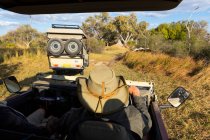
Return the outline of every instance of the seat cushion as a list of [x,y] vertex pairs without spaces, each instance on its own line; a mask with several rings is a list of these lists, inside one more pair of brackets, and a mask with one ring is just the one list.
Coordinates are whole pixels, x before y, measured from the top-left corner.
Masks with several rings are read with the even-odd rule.
[[86,121],[82,123],[78,126],[78,131],[76,135],[76,140],[131,140],[131,137],[124,127],[120,125],[113,123],[108,122],[92,121]]

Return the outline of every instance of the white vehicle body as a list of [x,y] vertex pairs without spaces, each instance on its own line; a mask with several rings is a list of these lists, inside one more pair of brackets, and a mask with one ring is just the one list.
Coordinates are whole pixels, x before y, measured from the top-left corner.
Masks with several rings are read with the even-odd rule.
[[[47,36],[49,40],[47,49],[48,53],[49,67],[54,70],[56,71],[69,70],[77,71],[79,70],[80,72],[84,70],[85,67],[88,67],[89,63],[89,57],[87,49],[82,40],[87,38],[85,34],[81,28],[79,26],[75,25],[68,25],[54,24],[53,23],[52,28],[48,29],[47,34]],[[53,48],[50,50],[56,51],[60,49],[61,50],[59,54],[53,54],[52,51],[49,51],[50,48]],[[75,42],[68,42],[73,39],[76,40],[80,43],[78,44]],[[54,44],[55,47],[48,46],[51,44]],[[74,46],[73,48],[69,47],[70,46]],[[57,45],[60,44],[59,46],[55,46],[56,45]],[[80,47],[77,46],[80,44]]]
[[69,56],[62,56],[58,58],[53,56],[49,56],[49,62],[50,68],[54,69],[58,68],[75,69],[83,69],[83,59],[82,59],[78,57],[74,58],[70,58]]
[[[149,106],[150,102],[150,101],[155,100],[157,99],[154,91],[154,83],[152,82],[143,82],[128,80],[126,80],[126,84],[129,86],[135,86],[140,90],[141,96],[145,97],[147,99],[147,103]],[[49,85],[52,84],[47,81],[52,80],[53,83],[56,83],[56,81],[64,81],[62,82],[67,81],[64,83],[69,84],[75,83],[77,78],[80,77],[86,77],[84,76],[74,76],[58,75],[41,75],[41,76],[37,78],[40,79],[33,84],[37,85],[41,85],[45,84]]]

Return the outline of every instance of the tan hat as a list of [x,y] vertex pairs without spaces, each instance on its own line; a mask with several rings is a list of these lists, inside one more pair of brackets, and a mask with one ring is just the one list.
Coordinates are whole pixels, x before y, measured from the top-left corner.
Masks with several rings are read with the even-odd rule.
[[80,101],[83,105],[85,107],[89,110],[96,113],[104,114],[108,114],[113,113],[121,109],[126,105],[128,104],[129,100],[129,95],[127,86],[123,77],[121,76],[115,76],[115,74],[113,70],[108,67],[104,65],[101,65],[97,66],[91,71],[88,79],[84,78],[78,78],[78,97]]

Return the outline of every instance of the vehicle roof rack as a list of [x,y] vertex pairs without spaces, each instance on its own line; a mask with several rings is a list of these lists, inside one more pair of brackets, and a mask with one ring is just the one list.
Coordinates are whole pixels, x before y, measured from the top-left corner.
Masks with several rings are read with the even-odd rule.
[[52,28],[59,28],[72,29],[81,29],[80,26],[76,25],[71,25],[57,24],[52,24]]

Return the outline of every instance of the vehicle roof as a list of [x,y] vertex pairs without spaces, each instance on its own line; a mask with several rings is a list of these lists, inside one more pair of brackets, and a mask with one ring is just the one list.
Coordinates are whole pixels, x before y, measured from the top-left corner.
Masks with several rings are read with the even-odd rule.
[[48,28],[47,34],[59,34],[74,35],[78,35],[82,36],[80,35],[85,36],[82,38],[87,38],[87,37],[83,31],[84,30],[78,29],[70,29],[66,28],[68,29],[62,28],[50,28],[49,30]]
[[156,11],[169,10],[174,8],[178,6],[182,0],[0,0],[0,8],[18,13],[25,14],[42,14],[63,13],[69,13],[88,12],[104,12],[125,11]]

